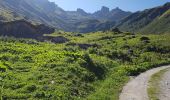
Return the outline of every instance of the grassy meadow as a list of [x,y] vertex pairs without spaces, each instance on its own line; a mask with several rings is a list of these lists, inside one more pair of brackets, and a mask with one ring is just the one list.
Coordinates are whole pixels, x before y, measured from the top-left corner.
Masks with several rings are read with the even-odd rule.
[[72,33],[62,32],[57,32],[50,35],[54,37],[58,36],[62,36],[70,40],[68,42],[60,44],[56,44],[49,42],[39,42],[35,40],[27,39],[18,39],[10,37],[1,37],[0,40],[0,98],[5,100],[8,99],[40,99],[75,100],[79,99],[92,100],[118,100],[119,94],[124,84],[129,80],[129,76],[135,76],[151,68],[170,63],[170,35],[166,34],[158,35],[146,35],[127,33],[119,33],[108,31],[104,32],[99,32],[83,34]]

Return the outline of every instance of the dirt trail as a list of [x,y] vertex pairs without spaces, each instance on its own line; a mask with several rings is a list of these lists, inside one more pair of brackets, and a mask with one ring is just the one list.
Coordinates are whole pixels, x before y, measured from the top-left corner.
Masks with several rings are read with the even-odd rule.
[[156,73],[166,68],[170,68],[170,65],[166,66],[164,66],[152,69],[145,72],[141,74],[127,83],[123,88],[122,93],[120,95],[120,100],[149,100],[147,92],[148,82],[151,76]]
[[170,70],[169,68],[167,72],[165,72],[165,73],[160,81],[160,92],[159,99],[162,100],[170,100]]

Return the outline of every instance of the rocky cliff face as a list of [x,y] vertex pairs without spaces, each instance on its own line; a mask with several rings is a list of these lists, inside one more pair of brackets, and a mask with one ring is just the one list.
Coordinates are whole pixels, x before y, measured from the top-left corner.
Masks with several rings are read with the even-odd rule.
[[84,16],[88,16],[89,14],[82,9],[80,8],[78,8],[76,12]]
[[0,23],[0,35],[3,36],[12,36],[18,38],[32,38],[37,39],[42,36],[44,35],[42,34],[49,34],[54,32],[55,31],[54,28],[51,28],[44,25],[34,25],[26,21],[22,20],[17,20],[19,21],[14,21],[10,22]]
[[104,7],[100,8],[102,9],[92,14],[92,16],[96,18],[96,19],[110,21],[118,21],[130,15],[131,13],[132,12],[128,12],[124,11],[117,7],[117,8],[110,10],[109,8],[102,6]]

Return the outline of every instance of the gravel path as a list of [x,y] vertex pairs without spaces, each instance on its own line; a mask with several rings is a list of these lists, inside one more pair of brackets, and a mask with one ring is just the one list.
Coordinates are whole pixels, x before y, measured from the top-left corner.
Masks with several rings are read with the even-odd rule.
[[148,99],[147,90],[148,82],[151,76],[156,73],[166,68],[170,68],[170,64],[169,66],[164,66],[152,69],[145,72],[141,74],[135,78],[133,79],[124,86],[121,94],[120,95],[120,100],[150,100]]
[[166,71],[162,78],[160,82],[160,92],[159,99],[162,100],[170,100],[170,70],[168,69],[167,73]]

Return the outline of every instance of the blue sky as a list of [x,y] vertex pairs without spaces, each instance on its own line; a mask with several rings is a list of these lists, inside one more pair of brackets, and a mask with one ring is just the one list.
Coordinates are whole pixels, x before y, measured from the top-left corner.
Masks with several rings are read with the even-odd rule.
[[57,5],[65,10],[67,10],[72,11],[78,9],[76,8],[81,8],[88,12],[93,12],[99,10],[103,6],[109,7],[111,9],[117,7],[118,7],[126,11],[130,11],[134,12],[139,10],[143,10],[149,8],[150,8],[161,5],[167,2],[170,2],[170,0],[50,0],[48,1],[52,1],[56,3]]

